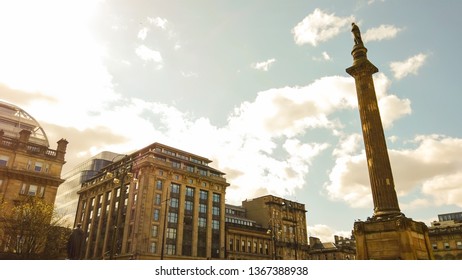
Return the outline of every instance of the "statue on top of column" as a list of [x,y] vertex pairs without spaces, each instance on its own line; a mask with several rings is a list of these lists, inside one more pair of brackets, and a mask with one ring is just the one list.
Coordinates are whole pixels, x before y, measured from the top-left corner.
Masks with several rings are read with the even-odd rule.
[[361,38],[361,34],[358,26],[354,23],[352,23],[352,28],[351,32],[353,33],[354,37],[354,41],[355,45],[363,45],[362,39]]

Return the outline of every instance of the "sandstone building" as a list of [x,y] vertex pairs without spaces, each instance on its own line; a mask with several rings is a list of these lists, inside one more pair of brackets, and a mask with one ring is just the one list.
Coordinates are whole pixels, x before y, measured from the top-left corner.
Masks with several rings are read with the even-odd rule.
[[[5,216],[11,208],[25,200],[29,197],[38,197],[50,204],[54,203],[58,188],[63,181],[60,176],[62,168],[65,162],[65,155],[68,142],[64,139],[58,140],[56,150],[50,148],[47,136],[45,132],[38,122],[30,115],[19,107],[0,100],[0,203]],[[10,237],[2,235],[2,231],[0,229],[0,252],[8,250],[8,241]]]
[[210,160],[200,156],[158,143],[154,143],[122,158],[103,168],[95,177],[83,184],[79,194],[79,201],[75,223],[80,223],[86,234],[85,250],[81,258],[88,259],[131,259],[223,259],[225,255],[225,192],[228,185],[224,177],[224,173],[209,166]]
[[438,215],[438,221],[432,222],[429,228],[429,236],[432,247],[434,257],[438,260],[462,260],[462,212],[442,214]]

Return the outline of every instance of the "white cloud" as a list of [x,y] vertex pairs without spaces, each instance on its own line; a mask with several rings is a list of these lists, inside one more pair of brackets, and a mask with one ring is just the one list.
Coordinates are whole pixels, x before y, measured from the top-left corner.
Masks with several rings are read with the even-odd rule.
[[147,61],[152,61],[157,63],[161,63],[162,61],[163,60],[160,52],[153,50],[144,45],[141,45],[136,48],[135,52],[142,60]]
[[308,226],[308,236],[311,237],[315,237],[319,238],[321,242],[334,242],[334,236],[336,235],[338,236],[350,238],[351,236],[351,231],[338,231],[326,225],[322,224],[317,224],[313,226]]
[[251,66],[252,68],[257,70],[268,71],[271,66],[275,61],[276,63],[276,59],[272,58],[267,60],[263,62],[261,62],[253,63]]
[[417,75],[418,71],[423,65],[426,61],[427,55],[423,54],[424,53],[420,53],[402,62],[392,62],[390,63],[390,67],[393,72],[396,79],[401,79],[411,74]]
[[402,29],[396,27],[392,25],[380,25],[379,27],[375,28],[368,29],[362,36],[362,38],[364,42],[375,41],[381,41],[381,40],[394,38]]
[[[414,141],[417,146],[415,149],[389,150],[389,154],[395,181],[395,186],[399,197],[405,197],[416,190],[425,196],[404,205],[404,208],[412,208],[428,206],[455,205],[462,207],[462,193],[461,189],[462,181],[462,139],[454,138],[438,135],[417,136]],[[346,150],[342,147],[349,145],[343,145],[348,139],[339,142],[339,150],[346,152],[338,152],[333,155],[337,156],[336,163],[330,174],[330,181],[325,186],[330,198],[344,201],[352,207],[372,207],[369,178],[368,177],[366,159],[364,151]],[[413,172],[408,172],[411,167]]]
[[146,39],[147,35],[147,34],[149,30],[147,27],[143,27],[145,28],[140,29],[137,36],[138,38],[144,41]]
[[332,59],[328,53],[326,52],[322,52],[322,53],[321,57],[313,57],[313,60],[318,61],[331,61]]
[[153,25],[165,30],[168,23],[168,20],[164,18],[157,17],[153,18],[154,17],[149,17],[147,18],[149,22],[149,23],[153,24]]
[[337,17],[334,13],[328,14],[323,11],[319,9],[315,9],[313,13],[310,14],[294,27],[292,31],[296,44],[301,45],[306,44],[310,44],[313,46],[317,46],[318,43],[326,41],[334,37],[339,34],[344,27],[350,25],[354,20],[354,16],[346,17]]

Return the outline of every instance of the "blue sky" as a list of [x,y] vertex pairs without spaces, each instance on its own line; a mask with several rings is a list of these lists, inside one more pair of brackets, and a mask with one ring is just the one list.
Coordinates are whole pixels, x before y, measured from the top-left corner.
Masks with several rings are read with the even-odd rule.
[[126,154],[157,141],[213,159],[213,166],[225,172],[230,186],[227,192],[227,203],[238,204],[245,199],[270,193],[307,204],[308,233],[325,241],[332,240],[334,234],[349,236],[355,219],[365,219],[372,214],[372,203],[353,80],[345,71],[352,63],[353,38],[350,29],[352,21],[358,23],[368,51],[368,59],[380,69],[374,79],[400,205],[404,215],[428,224],[441,213],[462,211],[462,135],[458,122],[462,100],[459,67],[461,63],[460,14],[462,4],[458,1],[389,1],[262,1],[188,1],[184,0],[92,1],[20,1],[0,2],[0,98],[19,106],[37,119],[45,130],[52,144],[64,137],[69,141],[65,171],[104,149]]

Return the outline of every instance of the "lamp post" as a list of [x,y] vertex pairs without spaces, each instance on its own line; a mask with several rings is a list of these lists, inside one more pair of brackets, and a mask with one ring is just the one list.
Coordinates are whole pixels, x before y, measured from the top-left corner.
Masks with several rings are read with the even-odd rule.
[[167,191],[166,196],[167,198],[162,202],[165,203],[164,218],[162,232],[163,232],[162,237],[161,254],[160,259],[163,260],[164,258],[164,250],[166,238],[167,219],[168,207],[169,209],[168,201],[170,201],[169,194],[169,187],[167,187]]
[[[126,162],[123,166],[116,170],[117,173],[113,181],[114,184],[120,184],[119,190],[120,190],[118,205],[117,209],[117,213],[115,213],[115,217],[110,255],[110,260],[114,259],[116,252],[121,236],[119,236],[124,234],[120,232],[123,228],[123,224],[122,217],[124,213],[125,204],[126,184],[126,179],[132,180],[133,174],[131,171],[131,164]],[[120,179],[118,178],[120,175]]]

